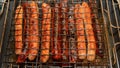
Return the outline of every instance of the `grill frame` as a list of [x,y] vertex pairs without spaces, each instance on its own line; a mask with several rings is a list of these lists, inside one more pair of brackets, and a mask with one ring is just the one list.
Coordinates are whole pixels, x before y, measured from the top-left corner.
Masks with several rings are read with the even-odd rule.
[[[6,43],[7,42],[7,39],[9,34],[8,33],[10,33],[10,30],[8,30],[9,32],[7,33],[7,31],[5,31],[5,34],[7,38],[5,38],[6,40],[4,40],[3,45],[8,43]],[[105,30],[107,30],[106,28],[108,27],[104,26]],[[5,54],[6,53],[5,50],[3,50]],[[108,44],[106,44],[107,46],[106,47],[108,46],[109,47],[109,45]],[[4,46],[3,49],[7,48]],[[14,13],[12,17],[14,17]],[[104,25],[106,25],[104,21]],[[111,65],[111,61],[109,65]],[[14,5],[16,2],[14,2]],[[104,41],[107,42],[107,40]],[[109,62],[111,59],[109,59]],[[8,34],[7,36],[6,34]],[[11,23],[12,23],[12,20]],[[3,54],[3,51],[2,54]],[[106,31],[105,32],[106,33]],[[112,67],[110,66],[110,67]],[[105,34],[106,35],[106,34]],[[109,49],[108,50],[109,50]],[[108,52],[109,53],[109,52]],[[109,55],[110,56],[110,55]],[[109,58],[110,58],[110,57]],[[89,66],[88,67],[89,67]],[[29,67],[28,67],[29,68]],[[93,68],[94,68],[94,67]]]
[[[2,5],[2,7],[1,7],[0,17],[3,17],[3,19],[1,18],[1,22],[4,22],[0,24],[3,24],[2,28],[1,28],[2,30],[0,31],[2,33],[0,34],[1,36],[0,36],[0,58],[1,58],[2,43],[3,44],[4,36],[5,33],[4,32],[5,32],[6,25],[7,23],[6,23],[6,20],[8,15],[9,4],[10,4],[10,1],[9,0],[4,0],[4,2],[1,2]],[[5,11],[5,10],[7,10]],[[3,16],[3,15],[5,15]],[[4,12],[3,12],[4,11]],[[2,21],[3,20],[3,21]]]

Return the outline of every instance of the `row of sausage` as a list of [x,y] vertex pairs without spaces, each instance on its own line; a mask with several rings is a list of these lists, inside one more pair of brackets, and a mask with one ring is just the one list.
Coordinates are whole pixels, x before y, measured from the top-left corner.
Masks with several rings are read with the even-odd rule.
[[[54,60],[62,60],[63,62],[67,60],[67,59],[71,62],[76,62],[78,58],[82,60],[86,59],[89,61],[94,61],[96,56],[96,42],[93,29],[92,24],[91,10],[88,4],[89,3],[84,2],[81,4],[75,4],[75,6],[70,5],[68,9],[67,1],[63,1],[59,3],[54,4],[54,8],[50,6],[50,5],[46,3],[42,3],[42,20],[39,20],[40,16],[39,15],[39,8],[37,3],[33,1],[29,3],[22,3],[22,5],[18,5],[15,12],[15,51],[16,55],[18,55],[17,63],[21,63],[28,59],[31,61],[35,60],[35,59],[39,52],[40,50],[40,61],[44,63],[48,61],[49,60],[50,48],[52,48],[51,52],[53,56],[52,56]],[[41,26],[42,32],[41,31],[42,36],[40,40],[39,34],[40,34],[39,30],[40,30],[39,26],[40,22],[38,21],[41,21],[42,27]],[[55,35],[51,36],[51,32],[50,28],[52,27],[52,34],[54,34]],[[51,42],[50,44],[51,37],[53,41],[51,46]],[[42,44],[39,43],[41,39],[43,41]],[[68,37],[66,37],[66,35],[71,35]],[[77,43],[74,42],[78,41],[77,42]],[[51,24],[52,22],[52,26]],[[68,58],[69,56],[69,60]],[[60,35],[61,34],[63,35]],[[69,42],[71,43],[68,43]]]

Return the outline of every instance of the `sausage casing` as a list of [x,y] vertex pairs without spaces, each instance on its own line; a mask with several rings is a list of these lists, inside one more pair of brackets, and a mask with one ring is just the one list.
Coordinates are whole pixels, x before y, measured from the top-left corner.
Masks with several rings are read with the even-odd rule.
[[58,60],[60,60],[62,55],[61,54],[61,38],[60,33],[61,35],[61,29],[60,16],[60,7],[59,9],[60,5],[61,4],[55,4],[55,7],[53,13],[54,14],[53,17],[54,21],[52,22],[53,24],[53,44],[52,51],[53,59]]
[[75,43],[76,40],[75,33],[76,35],[75,30],[76,32],[75,27],[74,14],[74,7],[72,6],[70,6],[68,16],[69,14],[68,22],[68,26],[69,32],[68,30],[69,38],[69,51],[70,53],[69,58],[70,56],[69,60],[71,63],[75,63],[77,59],[77,55],[76,46],[76,41]]
[[82,20],[84,13],[83,14],[84,11],[81,5],[80,4],[76,4],[75,7],[75,12],[74,10],[75,15],[76,25],[77,32],[76,30],[77,34],[77,44],[78,54],[78,58],[83,60],[84,59],[86,58],[86,45],[85,38],[85,34],[84,29],[85,31],[84,27],[83,18]]
[[22,53],[23,43],[23,36],[22,38],[23,31],[23,27],[22,29],[23,25],[22,27],[23,21],[23,7],[20,5],[19,5],[16,10],[15,13],[15,53],[17,54],[21,54]]
[[19,55],[17,59],[17,63],[23,63],[26,59],[28,55],[28,50],[29,52],[28,47],[28,39],[29,35],[28,37],[29,32],[28,29],[29,31],[29,27],[28,23],[29,25],[30,12],[29,4],[26,2],[24,3],[22,3],[23,9],[23,13],[24,11],[23,16],[24,14],[23,23],[23,35],[24,43],[23,41],[24,44],[22,54]]
[[42,41],[41,50],[40,61],[44,63],[47,62],[48,58],[49,60],[49,55],[50,51],[49,53],[50,47],[50,30],[51,16],[51,8],[49,4],[43,3],[42,6],[42,10],[43,14],[42,19]]
[[87,60],[89,61],[93,61],[95,59],[96,51],[96,43],[93,29],[92,25],[91,12],[89,5],[85,2],[83,2],[82,5],[84,8],[84,21],[86,25],[85,24],[86,28],[86,34],[88,43],[87,46],[88,50],[87,48]]
[[67,11],[68,13],[68,7],[67,0],[63,0],[63,2],[62,0],[60,4],[61,12],[61,19],[62,23],[61,21],[62,25],[62,56],[63,62],[66,61],[68,61],[68,55],[69,57],[68,52],[68,47],[69,49],[67,37],[68,33],[68,16]]
[[29,50],[28,59],[31,61],[35,59],[38,53],[39,47],[39,26],[38,28],[39,21],[38,20],[39,16],[38,12],[39,13],[37,2],[36,4],[35,1],[32,1],[30,4],[30,16],[29,29],[29,38],[28,36],[29,39],[28,40],[29,44],[28,42],[29,47],[28,45]]

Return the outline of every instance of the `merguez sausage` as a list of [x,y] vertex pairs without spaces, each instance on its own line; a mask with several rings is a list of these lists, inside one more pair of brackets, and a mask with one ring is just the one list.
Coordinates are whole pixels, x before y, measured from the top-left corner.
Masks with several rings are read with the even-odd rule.
[[88,48],[87,51],[87,60],[89,61],[93,61],[95,59],[96,49],[96,45],[95,41],[96,43],[95,38],[92,25],[91,15],[91,11],[89,5],[85,2],[83,2],[82,5],[84,8],[84,22],[86,25],[85,24],[86,28],[86,33],[88,42],[87,47]]
[[20,54],[22,53],[23,43],[23,37],[22,39],[23,30],[22,26],[23,22],[23,7],[20,5],[19,5],[16,10],[15,15],[15,53],[19,55]]
[[67,15],[68,9],[67,0],[63,0],[65,1],[61,1],[60,5],[61,11],[61,19],[62,23],[61,21],[62,25],[62,57],[63,61],[68,61],[68,55],[69,57],[68,52],[68,43],[67,39],[68,31],[68,13]]
[[24,15],[23,22],[23,37],[24,41],[23,44],[24,42],[24,47],[22,52],[23,53],[19,55],[17,61],[17,63],[22,63],[27,59],[28,55],[28,50],[29,52],[28,47],[28,45],[29,41],[28,43],[29,38],[28,40],[29,35],[28,37],[29,31],[29,23],[30,15],[30,11],[29,4],[26,2],[22,4],[24,13],[22,14]]
[[55,4],[54,12],[54,16],[53,29],[53,50],[52,48],[53,59],[58,60],[60,60],[62,55],[61,54],[61,38],[60,33],[61,35],[61,29],[60,16],[60,7],[59,9],[60,5],[59,4]]
[[76,4],[75,7],[75,12],[74,10],[75,16],[76,21],[75,19],[76,23],[77,35],[77,44],[78,54],[78,58],[82,60],[85,59],[86,59],[86,47],[85,36],[84,27],[83,20],[83,16],[84,12],[83,14],[84,9],[83,11],[84,7],[83,9],[82,6],[80,4]]
[[70,62],[75,63],[77,59],[77,53],[76,48],[76,44],[75,40],[76,42],[75,33],[76,35],[75,31],[75,27],[74,14],[74,7],[72,6],[71,5],[69,9],[69,13],[68,16],[69,14],[68,23],[69,25],[68,26],[69,32],[68,30],[69,38],[69,51],[70,53],[69,58],[70,56],[69,60]]
[[30,43],[28,43],[29,47],[28,45],[29,50],[28,59],[31,61],[35,59],[38,53],[39,47],[39,26],[38,28],[39,21],[38,23],[39,13],[38,15],[39,12],[37,3],[34,2],[36,1],[32,1],[30,4],[30,12],[31,12],[30,16],[29,29],[29,37],[27,38],[29,38],[28,42]]
[[50,30],[51,16],[51,9],[50,5],[49,5],[45,3],[43,3],[42,6],[42,11],[43,13],[42,20],[43,18],[42,23],[42,39],[41,52],[40,61],[44,63],[47,62],[48,58],[49,60],[49,55],[50,51],[49,53],[50,47]]

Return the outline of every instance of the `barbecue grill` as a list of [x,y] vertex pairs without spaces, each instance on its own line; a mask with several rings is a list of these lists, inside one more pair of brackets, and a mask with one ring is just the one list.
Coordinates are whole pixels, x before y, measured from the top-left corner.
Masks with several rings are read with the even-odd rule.
[[[16,7],[19,5],[17,4],[21,4],[25,2],[31,3],[31,0],[15,0],[13,1],[12,12],[11,17],[6,19],[5,29],[3,32],[2,48],[0,62],[0,67],[3,68],[114,68],[114,67],[116,68],[116,66],[119,67],[119,60],[118,56],[120,57],[118,53],[119,52],[120,38],[120,15],[119,4],[113,0],[77,0],[69,0],[68,3],[68,10],[70,7],[69,5],[71,5],[73,6],[78,3],[80,4],[84,1],[88,3],[91,8],[93,16],[92,19],[94,31],[95,34],[98,53],[96,53],[96,57],[94,61],[90,62],[86,60],[84,61],[79,60],[74,63],[70,63],[69,61],[64,62],[60,61],[54,61],[51,57],[54,54],[50,53],[50,57],[47,63],[43,63],[39,61],[40,53],[40,51],[43,49],[39,49],[39,53],[37,55],[36,59],[33,61],[26,60],[26,61],[20,64],[16,62],[18,56],[15,53],[15,23],[14,19]],[[39,14],[38,12],[39,16],[42,16],[41,8],[41,4],[44,2],[50,4],[52,7],[55,3],[59,3],[61,1],[57,0],[36,0],[34,1],[38,4],[40,13]],[[41,24],[42,18],[43,17],[39,17],[39,27],[41,28]],[[41,39],[39,43],[42,44],[43,41]],[[51,44],[49,45],[52,45],[52,42],[55,40],[50,40]],[[40,39],[42,38],[41,34],[39,34]],[[7,15],[10,14],[9,12],[5,14]],[[52,31],[52,27],[51,26],[50,31]],[[42,30],[40,29],[39,32],[41,33]],[[53,35],[55,35],[51,33],[51,37]],[[69,40],[69,44],[71,43]],[[68,37],[70,36],[65,35]],[[50,51],[51,53],[51,48]],[[114,53],[111,52],[113,51]],[[66,65],[61,65],[64,64]],[[10,18],[10,22],[9,20]],[[60,41],[62,41],[61,39]],[[71,55],[70,53],[69,55]],[[70,31],[70,28],[69,29]],[[62,34],[61,35],[62,37]]]

